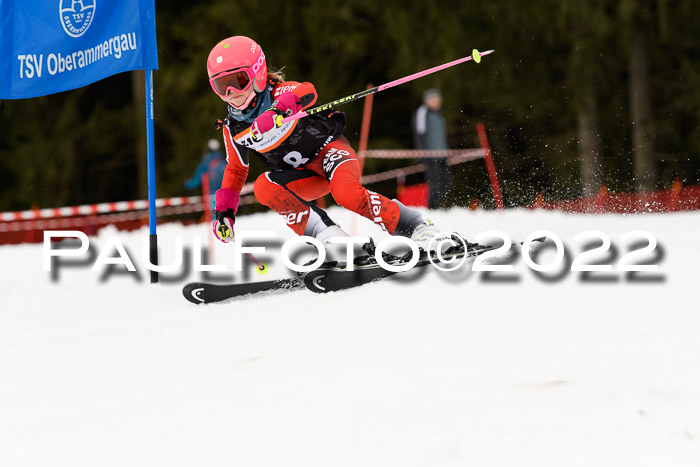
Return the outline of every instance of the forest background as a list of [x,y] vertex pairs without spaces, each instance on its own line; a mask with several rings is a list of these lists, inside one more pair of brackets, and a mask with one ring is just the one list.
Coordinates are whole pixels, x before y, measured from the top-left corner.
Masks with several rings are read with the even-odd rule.
[[[211,91],[206,72],[206,57],[215,43],[234,34],[251,36],[263,47],[270,67],[283,69],[288,79],[315,83],[322,104],[394,79],[471,54],[472,48],[497,50],[478,64],[466,63],[375,95],[369,149],[414,148],[409,121],[427,87],[441,88],[451,148],[478,148],[476,122],[483,122],[487,129],[507,206],[528,205],[540,191],[549,199],[564,199],[595,193],[602,184],[615,192],[647,191],[667,187],[678,177],[686,184],[700,183],[700,0],[480,1],[430,1],[418,2],[365,0],[281,2],[197,1],[156,0],[159,70],[154,73],[157,197],[191,194],[182,185],[198,164],[208,139],[221,137],[213,122],[226,114],[225,104]],[[147,198],[143,70],[119,74],[83,88],[39,98],[0,101],[0,211]],[[463,205],[476,198],[486,209],[494,206],[484,164],[475,162],[454,166],[455,184],[447,205]],[[357,149],[363,101],[339,106],[349,119],[346,135]],[[367,160],[366,174],[405,165],[405,161]],[[392,196],[395,181],[369,187]],[[249,181],[266,169],[253,157]],[[413,175],[408,183],[421,183],[423,175]]]

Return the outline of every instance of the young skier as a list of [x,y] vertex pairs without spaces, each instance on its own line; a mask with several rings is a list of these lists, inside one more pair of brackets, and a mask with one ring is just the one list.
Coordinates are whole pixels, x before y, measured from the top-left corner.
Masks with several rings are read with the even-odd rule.
[[355,152],[344,135],[345,114],[332,109],[282,124],[280,120],[315,105],[317,96],[314,86],[307,82],[286,81],[280,72],[268,72],[264,53],[260,46],[249,37],[235,36],[226,39],[215,45],[208,57],[207,68],[210,84],[218,96],[227,103],[228,115],[220,124],[226,149],[227,163],[221,187],[216,193],[213,232],[221,242],[233,241],[235,216],[240,200],[240,192],[247,177],[249,165],[248,149],[252,150],[271,170],[259,176],[254,184],[254,193],[259,202],[279,213],[296,234],[314,237],[324,244],[333,259],[333,248],[329,248],[329,238],[348,236],[313,200],[330,193],[338,204],[373,221],[389,234],[409,237],[427,252],[429,243],[439,231],[432,222],[423,218],[420,212],[365,188],[360,183],[360,166]]

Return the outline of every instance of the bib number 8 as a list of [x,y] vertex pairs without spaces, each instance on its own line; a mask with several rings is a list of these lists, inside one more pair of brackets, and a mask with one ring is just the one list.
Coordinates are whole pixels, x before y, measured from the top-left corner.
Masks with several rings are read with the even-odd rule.
[[307,163],[310,159],[302,157],[301,153],[297,151],[292,151],[285,155],[283,159],[286,163],[296,168]]

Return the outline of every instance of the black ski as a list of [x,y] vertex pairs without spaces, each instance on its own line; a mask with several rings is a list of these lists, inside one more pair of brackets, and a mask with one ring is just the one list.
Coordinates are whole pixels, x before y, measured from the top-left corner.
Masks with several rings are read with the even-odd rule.
[[183,296],[192,303],[197,304],[218,302],[235,297],[271,291],[303,289],[304,285],[302,280],[298,278],[290,278],[269,281],[222,285],[200,282],[194,282],[186,284],[183,289]]
[[[356,266],[354,271],[347,271],[343,263],[330,268],[320,268],[305,274],[298,278],[291,278],[269,281],[222,285],[200,282],[194,282],[186,284],[183,289],[183,296],[192,303],[197,304],[218,302],[245,295],[267,293],[282,290],[299,290],[305,288],[316,293],[325,293],[353,288],[392,276],[398,273],[386,270],[376,264],[368,266]],[[475,257],[500,247],[475,244],[468,244],[467,250],[457,249],[443,255],[443,259],[448,260],[453,258],[458,260],[464,257]],[[427,266],[431,263],[427,257],[422,257],[414,268]],[[401,264],[400,260],[393,264]]]
[[[325,293],[353,288],[389,277],[400,273],[387,270],[375,264],[367,267],[357,267],[352,271],[347,270],[345,266],[329,268],[320,268],[306,274],[302,277],[305,287],[309,290],[316,293]],[[475,257],[499,247],[469,243],[466,250],[460,247],[448,251],[441,256],[446,261],[455,260],[460,260],[465,257]],[[427,266],[434,263],[440,264],[434,256],[431,260],[426,256],[422,256],[412,269]],[[392,263],[399,266],[403,261],[399,260]]]

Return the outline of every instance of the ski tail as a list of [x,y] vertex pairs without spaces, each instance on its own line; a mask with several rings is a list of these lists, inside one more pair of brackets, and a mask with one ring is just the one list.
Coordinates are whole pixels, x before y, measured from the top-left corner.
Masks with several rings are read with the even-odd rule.
[[269,281],[222,285],[199,282],[195,282],[189,283],[184,286],[182,291],[185,298],[192,303],[198,304],[218,302],[240,296],[278,290],[290,290],[303,288],[303,282],[296,278],[288,278]]

